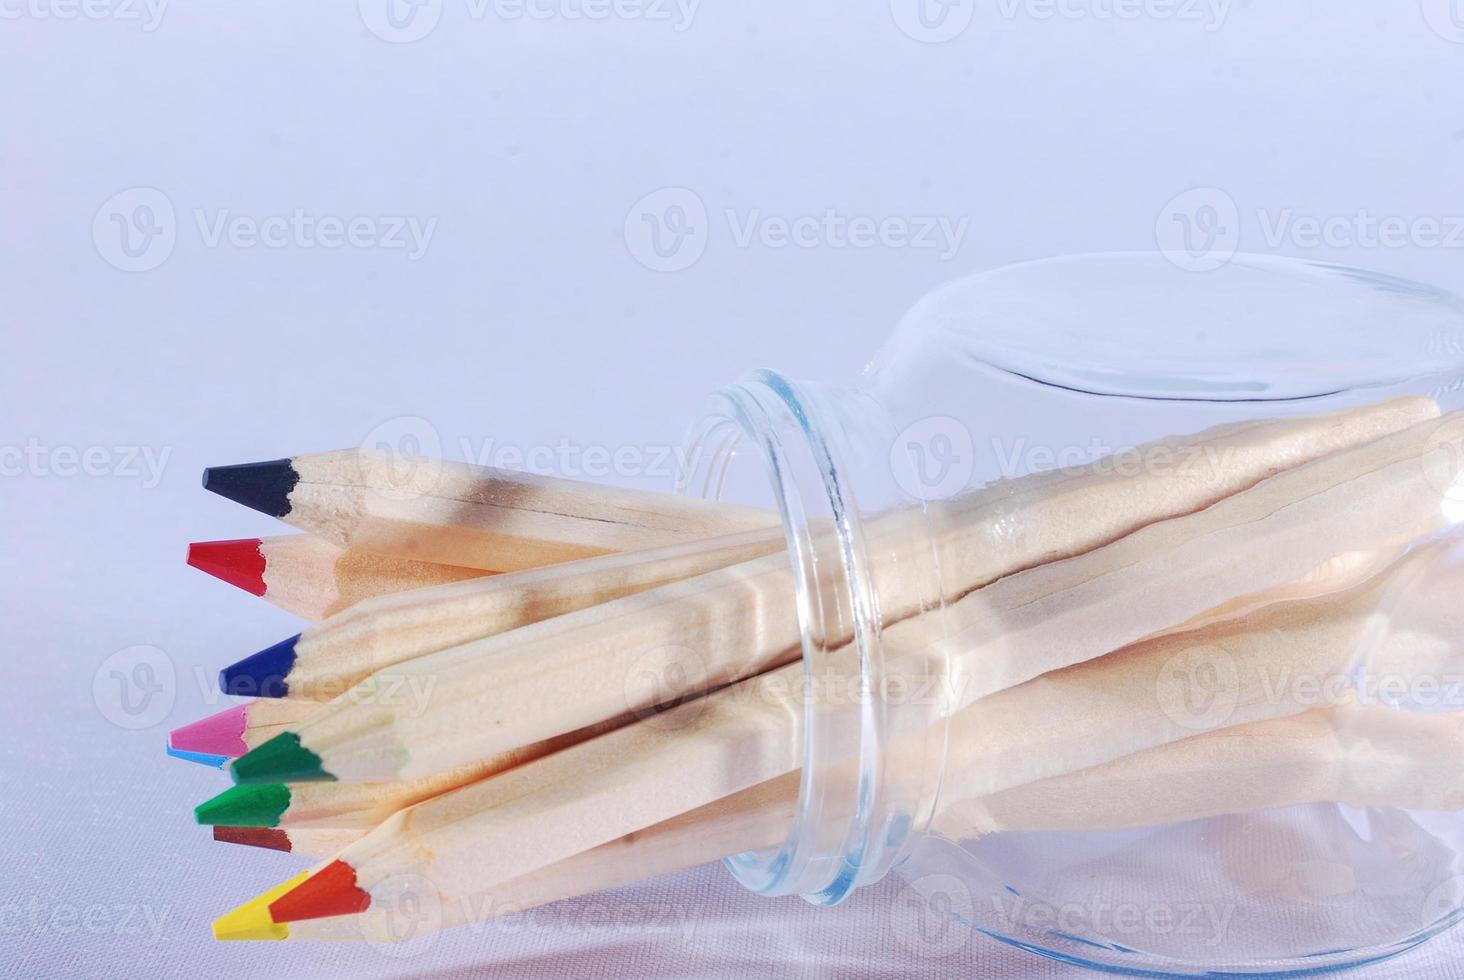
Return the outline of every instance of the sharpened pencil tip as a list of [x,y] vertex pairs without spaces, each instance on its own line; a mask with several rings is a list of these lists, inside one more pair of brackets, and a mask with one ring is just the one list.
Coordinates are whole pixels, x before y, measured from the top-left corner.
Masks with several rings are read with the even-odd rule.
[[247,724],[245,705],[236,705],[207,717],[175,729],[167,736],[170,749],[193,754],[204,754],[228,759],[242,755],[248,749],[242,737]]
[[296,660],[296,645],[301,635],[297,634],[222,669],[219,675],[219,685],[224,694],[281,699],[289,694],[288,676]]
[[266,563],[260,548],[261,540],[257,538],[196,542],[189,544],[186,561],[189,565],[256,596],[263,596],[268,589],[264,579]]
[[220,826],[216,825],[212,828],[214,841],[276,850],[287,852],[293,851],[288,832],[275,828]]
[[185,750],[170,745],[165,749],[168,756],[218,769],[223,769],[233,756],[227,755],[221,755]]
[[243,904],[215,920],[212,926],[214,938],[218,940],[280,940],[289,938],[289,927],[271,920],[269,904],[306,881],[311,874],[307,871],[299,874]]
[[361,913],[371,906],[371,895],[358,886],[355,868],[338,858],[311,875],[304,881],[269,904],[268,908],[271,921],[278,923]]
[[195,819],[199,824],[265,828],[274,827],[291,803],[291,792],[287,786],[280,784],[252,784],[233,786],[195,808]]
[[334,781],[335,777],[324,769],[318,755],[302,745],[298,734],[287,731],[263,743],[233,762],[230,771],[236,783],[242,785],[254,784],[323,781]]
[[259,462],[205,468],[203,476],[204,488],[257,511],[276,517],[285,517],[291,510],[289,495],[300,479],[289,458]]

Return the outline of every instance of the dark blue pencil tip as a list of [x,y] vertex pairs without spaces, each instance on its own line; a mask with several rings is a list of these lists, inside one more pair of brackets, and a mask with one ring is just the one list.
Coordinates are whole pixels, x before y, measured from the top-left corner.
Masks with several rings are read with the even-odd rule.
[[296,660],[295,646],[301,635],[297,634],[289,638],[222,669],[219,676],[220,689],[226,694],[237,696],[279,698],[287,696],[289,692],[287,677]]
[[300,478],[289,458],[270,461],[205,468],[203,476],[204,488],[257,511],[276,517],[285,517],[291,510],[289,496]]

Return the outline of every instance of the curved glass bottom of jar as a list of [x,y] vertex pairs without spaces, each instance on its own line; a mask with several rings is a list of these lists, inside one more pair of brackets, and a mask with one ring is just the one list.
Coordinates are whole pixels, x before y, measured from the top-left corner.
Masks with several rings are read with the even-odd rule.
[[[1314,804],[1132,831],[1077,833],[1005,833],[958,841],[932,835],[921,841],[897,872],[926,903],[928,916],[948,919],[956,934],[926,924],[897,937],[917,957],[941,958],[955,955],[982,936],[1041,957],[1109,973],[1149,977],[1306,977],[1361,967],[1402,955],[1449,931],[1464,918],[1464,869],[1456,866],[1458,815],[1431,815],[1391,810],[1358,810],[1333,804]],[[1205,860],[1185,861],[1185,853],[1208,855]]]

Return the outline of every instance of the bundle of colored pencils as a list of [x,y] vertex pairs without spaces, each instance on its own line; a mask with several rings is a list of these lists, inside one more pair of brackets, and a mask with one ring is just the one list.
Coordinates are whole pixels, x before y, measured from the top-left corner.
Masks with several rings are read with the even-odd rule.
[[[300,633],[221,670],[223,692],[252,699],[171,733],[170,753],[228,769],[236,784],[195,810],[218,840],[292,851],[319,863],[216,920],[219,939],[402,938],[389,913],[406,882],[436,903],[433,929],[547,903],[782,842],[798,803],[804,706],[796,575],[775,516],[767,511],[360,450],[207,470],[205,487],[305,531],[303,535],[193,545],[189,563],[316,622]],[[1427,398],[1405,398],[1326,415],[1233,424],[1139,448],[1181,463],[1134,473],[1104,462],[992,484],[951,500],[874,517],[865,529],[878,569],[881,646],[890,665],[943,665],[952,699],[942,708],[945,777],[931,827],[956,839],[1006,831],[1128,828],[1306,802],[1464,809],[1464,776],[1445,763],[1464,742],[1464,721],[1368,705],[1340,686],[1321,698],[1271,690],[1277,672],[1322,677],[1345,675],[1392,589],[1410,582],[1423,610],[1375,655],[1403,674],[1445,670],[1464,620],[1437,560],[1452,519],[1439,498],[1457,480],[1464,430]],[[1209,720],[1178,716],[1161,694],[1176,664],[1211,662],[1222,656],[1231,708]],[[930,609],[908,548],[939,566],[945,605]],[[892,768],[925,750],[919,731],[886,746]],[[853,646],[853,636],[825,636],[829,649]]]

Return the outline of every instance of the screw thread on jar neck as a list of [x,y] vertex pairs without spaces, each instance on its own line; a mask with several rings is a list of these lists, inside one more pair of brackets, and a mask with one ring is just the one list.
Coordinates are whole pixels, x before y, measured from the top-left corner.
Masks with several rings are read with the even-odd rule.
[[[861,490],[888,475],[871,471],[871,448],[890,445],[880,407],[859,391],[793,381],[770,371],[759,371],[716,393],[691,436],[682,490],[718,499],[749,456],[760,470],[783,521],[792,572],[804,669],[802,769],[799,798],[789,836],[781,846],[728,858],[725,865],[747,888],[765,895],[799,894],[818,905],[838,904],[858,886],[880,880],[902,857],[913,832],[923,826],[921,799],[890,779],[885,751],[895,727],[885,697],[885,653],[881,640],[880,549],[869,544],[868,511],[861,508]],[[937,588],[921,600],[927,610],[941,604]],[[918,555],[922,549],[906,540],[906,551]]]

